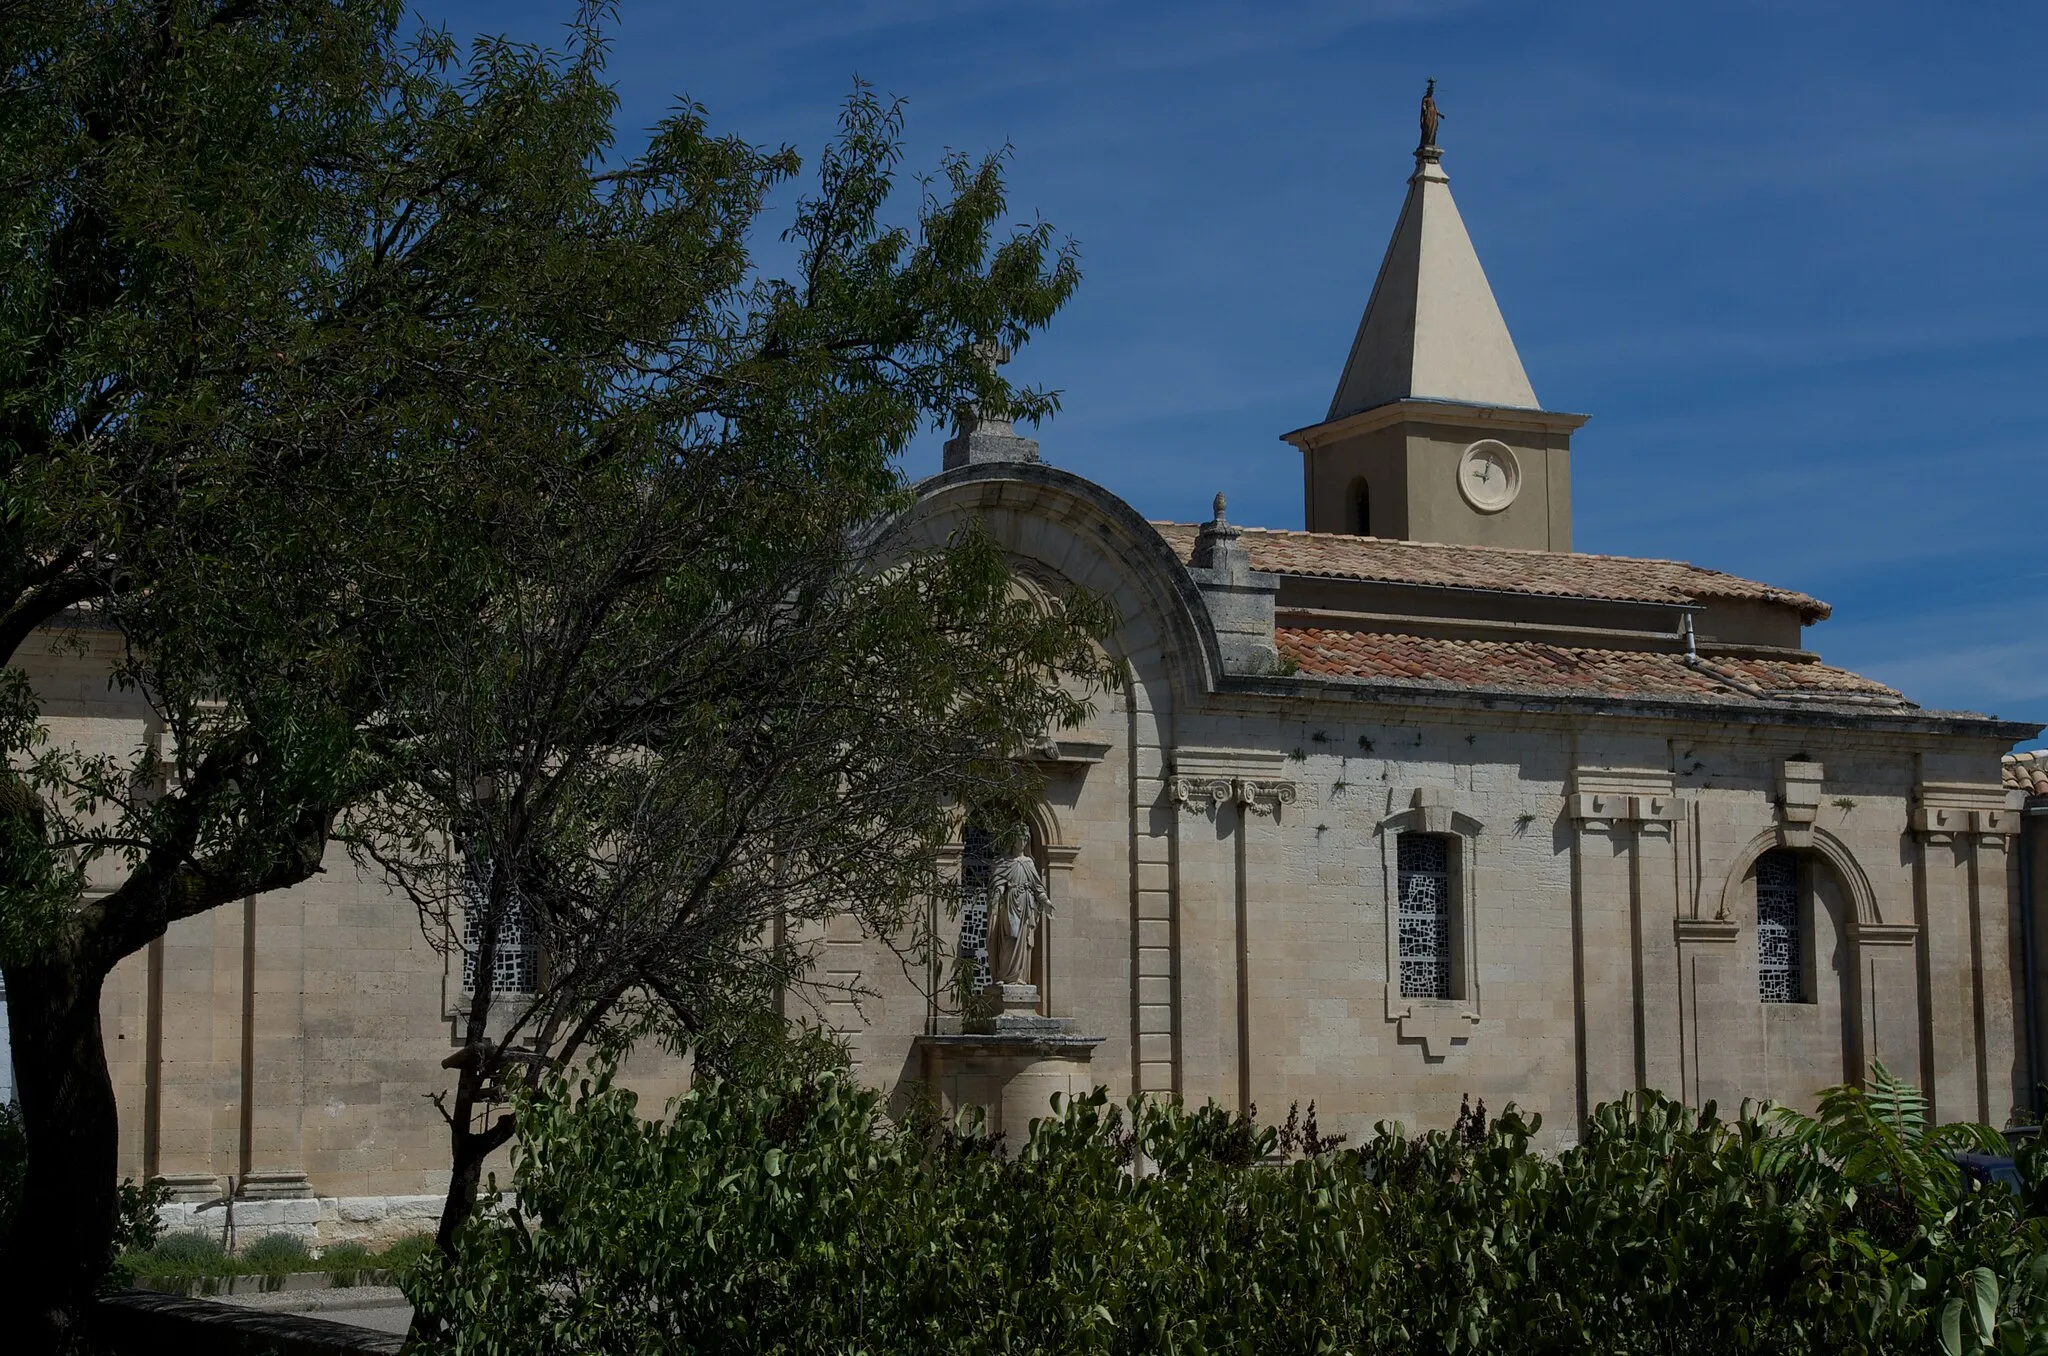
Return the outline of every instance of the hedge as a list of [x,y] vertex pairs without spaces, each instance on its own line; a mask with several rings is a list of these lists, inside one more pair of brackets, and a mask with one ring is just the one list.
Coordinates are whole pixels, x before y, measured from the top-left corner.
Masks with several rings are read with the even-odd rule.
[[1531,1149],[1537,1117],[1465,1115],[1454,1130],[1411,1135],[1389,1124],[1355,1147],[1205,1108],[1086,1097],[1061,1107],[1008,1152],[967,1125],[890,1124],[877,1095],[834,1075],[766,1091],[711,1082],[677,1100],[663,1121],[641,1120],[634,1098],[602,1072],[523,1103],[511,1188],[464,1230],[452,1266],[418,1268],[405,1281],[429,1331],[423,1350],[451,1353],[1183,1353],[1659,1353],[2048,1352],[2048,1265],[2039,1156],[2023,1148],[2024,1193],[1971,1185],[1948,1154],[2001,1142],[1983,1126],[1928,1127],[1918,1094],[1880,1073],[1869,1092],[1832,1088],[1813,1119],[1747,1105],[1733,1120],[1647,1092],[1597,1109],[1582,1145],[1551,1157]]

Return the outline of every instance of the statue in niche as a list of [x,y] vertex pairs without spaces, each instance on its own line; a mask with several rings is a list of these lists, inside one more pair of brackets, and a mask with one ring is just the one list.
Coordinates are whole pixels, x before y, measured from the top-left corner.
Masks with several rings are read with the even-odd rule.
[[1020,985],[1029,983],[1031,952],[1041,919],[1053,912],[1047,887],[1029,852],[1028,834],[1017,828],[1005,840],[1006,855],[996,860],[991,866],[988,903],[991,983]]
[[1434,79],[1430,78],[1420,106],[1421,149],[1435,148],[1438,127],[1442,115],[1433,97],[1434,87]]

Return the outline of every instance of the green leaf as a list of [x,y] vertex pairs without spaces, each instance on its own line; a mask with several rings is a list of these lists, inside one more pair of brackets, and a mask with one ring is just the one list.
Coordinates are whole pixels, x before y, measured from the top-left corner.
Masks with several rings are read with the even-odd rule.
[[1993,1272],[1983,1267],[1977,1267],[1969,1274],[1970,1292],[1974,1307],[1973,1315],[1977,1342],[1980,1346],[1989,1349],[1995,1340],[1996,1320],[2000,1291],[1999,1283]]

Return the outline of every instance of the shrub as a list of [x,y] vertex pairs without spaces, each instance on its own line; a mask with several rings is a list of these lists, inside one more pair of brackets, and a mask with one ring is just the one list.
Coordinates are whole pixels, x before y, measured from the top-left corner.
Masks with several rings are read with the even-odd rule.
[[117,1188],[117,1218],[113,1245],[117,1253],[146,1252],[156,1245],[163,1233],[160,1209],[169,1197],[168,1185],[156,1179],[137,1187],[132,1179],[124,1179]]
[[1529,1148],[1541,1121],[1515,1112],[1461,1115],[1458,1129],[1411,1136],[1387,1124],[1355,1150],[1296,1136],[1310,1151],[1286,1155],[1278,1131],[1209,1107],[1109,1103],[1100,1091],[1036,1123],[1013,1158],[965,1122],[937,1127],[885,1122],[877,1095],[830,1076],[769,1091],[708,1082],[676,1102],[666,1123],[641,1121],[633,1098],[601,1073],[573,1091],[564,1079],[520,1105],[513,1191],[464,1227],[453,1268],[417,1268],[404,1281],[439,1351],[657,1352],[1124,1353],[1823,1353],[2048,1349],[2048,1224],[2007,1191],[1973,1189],[1947,1167],[1947,1149],[1993,1136],[1981,1127],[1930,1131],[1913,1120],[1917,1093],[1881,1076],[1871,1095],[1834,1089],[1812,1120],[1748,1108],[1732,1122],[1648,1092],[1597,1109],[1581,1146],[1550,1159]]
[[272,1233],[260,1237],[244,1249],[239,1259],[243,1269],[253,1272],[270,1273],[283,1273],[309,1269],[312,1259],[306,1243],[297,1236],[281,1233]]
[[225,1251],[218,1239],[209,1233],[183,1231],[162,1236],[144,1256],[152,1261],[175,1265],[199,1265],[217,1263],[226,1257]]
[[119,1288],[130,1284],[137,1278],[175,1279],[232,1274],[236,1269],[234,1260],[227,1255],[216,1236],[202,1232],[182,1231],[161,1236],[149,1249],[122,1253],[109,1272],[108,1287]]
[[375,1266],[401,1273],[424,1260],[438,1256],[434,1236],[429,1234],[417,1234],[396,1241],[375,1258]]
[[359,1270],[371,1265],[371,1253],[368,1247],[361,1242],[347,1241],[331,1245],[322,1250],[318,1259],[321,1269],[330,1271]]

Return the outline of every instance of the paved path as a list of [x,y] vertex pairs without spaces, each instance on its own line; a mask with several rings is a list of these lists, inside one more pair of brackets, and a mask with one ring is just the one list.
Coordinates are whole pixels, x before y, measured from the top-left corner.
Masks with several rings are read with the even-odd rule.
[[364,1286],[316,1290],[271,1292],[219,1297],[221,1301],[267,1312],[301,1314],[390,1334],[403,1335],[409,1328],[413,1309],[396,1286]]

